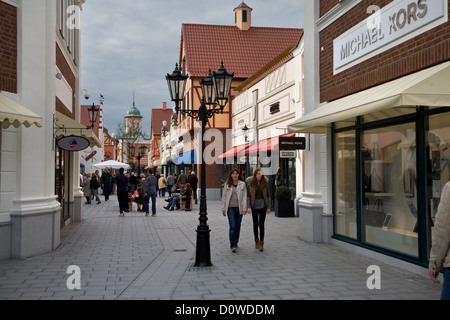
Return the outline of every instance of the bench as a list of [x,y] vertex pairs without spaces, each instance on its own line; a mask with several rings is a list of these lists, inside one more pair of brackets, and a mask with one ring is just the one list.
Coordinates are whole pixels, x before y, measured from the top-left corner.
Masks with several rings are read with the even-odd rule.
[[[180,208],[181,210],[185,210],[186,208],[186,196],[183,196],[180,200]],[[190,202],[190,208],[192,211],[193,199],[193,195],[191,191]]]

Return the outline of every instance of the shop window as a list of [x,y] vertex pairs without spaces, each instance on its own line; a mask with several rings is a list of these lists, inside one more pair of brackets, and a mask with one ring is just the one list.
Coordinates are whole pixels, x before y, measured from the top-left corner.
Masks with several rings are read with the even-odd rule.
[[399,125],[385,127],[364,131],[361,135],[362,189],[361,217],[364,242],[412,256],[418,257],[418,219],[416,145],[416,132],[415,123],[408,123]]
[[355,131],[347,131],[335,135],[335,146],[336,150],[335,167],[335,206],[336,208],[335,233],[351,238],[357,239],[357,221],[356,184],[356,179],[355,175],[356,169]]
[[[432,229],[441,197],[442,190],[446,183],[448,183],[450,179],[450,151],[448,146],[450,146],[450,114],[440,114],[426,118],[425,122],[428,129],[425,134],[426,142],[426,150],[427,156],[426,161],[427,175],[427,210],[429,213],[427,216],[427,225]],[[431,242],[428,238],[428,248],[430,248]]]

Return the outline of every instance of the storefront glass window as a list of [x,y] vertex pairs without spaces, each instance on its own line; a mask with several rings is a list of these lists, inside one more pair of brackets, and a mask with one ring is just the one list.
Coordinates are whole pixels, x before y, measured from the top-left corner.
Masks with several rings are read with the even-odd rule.
[[[450,114],[440,114],[426,118],[425,123],[428,130],[425,135],[426,139],[427,163],[427,210],[429,213],[427,217],[428,226],[432,228],[440,201],[442,189],[450,179],[450,151],[448,147],[450,144]],[[428,241],[428,248],[431,245],[429,236]],[[431,220],[429,219],[431,213]]]
[[357,237],[357,222],[356,218],[357,214],[356,191],[356,149],[355,151],[356,142],[355,138],[356,136],[354,131],[348,131],[337,134],[335,137],[336,156],[335,163],[335,202],[336,210],[335,231],[337,234],[356,239]]
[[362,166],[362,193],[361,216],[363,228],[362,235],[364,242],[372,244],[412,256],[418,257],[418,227],[417,192],[416,135],[415,122],[380,128],[363,132],[361,136]]

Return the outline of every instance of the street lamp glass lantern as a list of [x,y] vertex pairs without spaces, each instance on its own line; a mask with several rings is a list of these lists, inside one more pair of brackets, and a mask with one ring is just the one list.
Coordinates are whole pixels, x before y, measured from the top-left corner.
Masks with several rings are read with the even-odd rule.
[[243,134],[246,142],[248,141],[249,135],[249,129],[246,124],[245,127],[241,130],[243,130]]
[[221,66],[218,71],[219,72],[214,72],[213,77],[213,81],[216,98],[216,102],[220,107],[223,110],[228,103],[231,86],[234,75],[234,73],[232,74],[228,73],[224,66],[222,60]]
[[171,97],[171,101],[176,102],[176,110],[178,113],[179,109],[179,102],[183,101],[188,75],[183,74],[179,68],[177,63],[174,71],[171,75],[167,74],[166,78],[168,85]]
[[145,156],[145,155],[147,152],[147,147],[143,145],[139,147],[139,152],[140,156]]
[[211,70],[209,70],[209,74],[208,75],[204,80],[200,81],[200,83],[202,90],[204,101],[206,105],[215,105],[216,103],[216,98],[214,87],[213,78],[211,72]]
[[93,102],[93,105],[88,109],[89,119],[92,125],[92,129],[94,126],[94,124],[97,120],[99,112],[99,108],[98,110]]

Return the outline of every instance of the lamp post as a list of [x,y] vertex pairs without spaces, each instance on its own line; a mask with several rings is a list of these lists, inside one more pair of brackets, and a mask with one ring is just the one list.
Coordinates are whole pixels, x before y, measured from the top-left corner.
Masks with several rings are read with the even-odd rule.
[[137,160],[138,158],[138,177],[140,177],[141,171],[141,167],[140,162],[141,158],[143,158],[147,152],[148,149],[147,148],[145,145],[141,145],[138,150],[139,150],[138,153]]
[[[216,114],[223,113],[223,110],[228,103],[231,85],[234,75],[227,72],[222,61],[221,66],[218,71],[211,74],[211,70],[205,79],[200,81],[203,95],[201,104],[198,110],[180,110],[179,103],[183,100],[188,76],[182,73],[177,64],[173,73],[166,76],[172,101],[176,103],[176,112],[189,116],[195,120],[201,122],[202,129],[201,150],[203,156],[205,148],[204,135],[206,131],[206,124],[208,120]],[[197,229],[197,238],[195,267],[211,267],[210,240],[210,229],[207,223],[206,180],[206,164],[202,159],[201,168],[201,188],[199,225]]]
[[[246,177],[247,179],[250,175],[250,170],[249,157],[249,153],[247,153],[246,158]],[[245,140],[246,145],[248,143],[249,133],[249,129],[246,124],[245,127],[241,130],[243,130],[243,133]]]
[[129,153],[128,163],[131,167],[133,173],[134,171],[134,161],[133,159],[135,155],[135,146],[133,145],[129,145],[128,149]]

